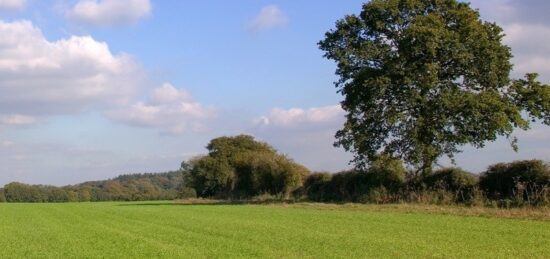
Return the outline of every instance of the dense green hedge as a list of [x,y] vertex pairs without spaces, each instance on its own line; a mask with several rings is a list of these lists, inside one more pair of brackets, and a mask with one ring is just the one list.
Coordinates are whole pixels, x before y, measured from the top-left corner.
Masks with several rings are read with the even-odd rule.
[[524,161],[517,161],[510,163],[501,163],[490,166],[488,170],[481,175],[479,185],[489,199],[498,200],[508,200],[521,203],[525,202],[531,204],[548,204],[550,197],[550,170],[547,164],[539,160],[526,160]]
[[246,147],[225,154],[222,159],[212,155],[197,158],[184,165],[181,171],[157,174],[124,175],[110,180],[90,182],[72,186],[58,187],[17,183],[10,183],[0,189],[0,202],[66,202],[70,201],[151,200],[202,197],[212,197],[224,199],[248,199],[259,197],[306,200],[322,202],[363,202],[380,203],[403,202],[417,202],[439,204],[481,204],[495,206],[543,206],[550,205],[550,170],[547,164],[539,160],[529,160],[495,164],[478,176],[458,168],[442,168],[428,175],[416,176],[406,170],[400,161],[385,157],[381,157],[365,170],[349,170],[333,174],[327,173],[309,173],[306,168],[275,152],[250,152],[245,149],[251,145],[243,145]]
[[384,158],[376,162],[369,168],[363,171],[352,170],[340,172],[335,174],[321,173],[310,174],[305,180],[304,185],[305,194],[309,200],[324,202],[372,202],[376,203],[399,202],[425,202],[439,204],[457,203],[494,205],[499,206],[550,205],[550,171],[545,163],[539,160],[518,161],[510,163],[501,163],[490,166],[488,170],[479,176],[458,168],[442,168],[430,174],[413,177],[413,173],[407,173],[399,161]]

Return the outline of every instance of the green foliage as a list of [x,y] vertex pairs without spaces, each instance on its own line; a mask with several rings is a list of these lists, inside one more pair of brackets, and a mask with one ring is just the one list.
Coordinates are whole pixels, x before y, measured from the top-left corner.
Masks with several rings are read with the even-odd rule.
[[224,158],[229,159],[238,154],[250,152],[263,153],[276,153],[276,150],[268,144],[263,142],[257,141],[251,136],[247,135],[236,135],[238,136],[227,137],[229,136],[219,137],[211,140],[207,147],[208,152],[209,150],[209,156],[217,158]]
[[400,160],[394,159],[386,155],[378,155],[375,159],[371,164],[367,172],[367,182],[370,187],[384,187],[388,191],[394,193],[398,191],[404,186],[405,182],[405,178],[407,171],[403,164]]
[[550,168],[543,161],[537,160],[526,160],[522,161],[517,161],[509,163],[501,163],[490,166],[487,171],[482,174],[480,178],[480,187],[489,198],[499,200],[511,200],[517,203],[524,203],[533,204],[546,203],[550,202]]
[[195,189],[199,197],[238,198],[248,198],[263,194],[280,195],[287,197],[294,191],[301,186],[304,179],[309,172],[306,168],[280,154],[273,148],[266,143],[256,141],[252,136],[240,135],[233,137],[222,137],[214,139],[207,146],[210,155],[197,158],[189,162],[191,168],[185,178],[187,187]]
[[[336,29],[327,32],[324,40],[318,43],[327,58],[335,61],[338,67],[336,73],[340,79],[334,84],[343,96],[342,107],[347,113],[347,121],[342,129],[336,133],[337,140],[335,144],[355,153],[354,162],[361,168],[366,168],[376,157],[380,150],[391,156],[400,158],[424,173],[430,174],[433,163],[441,156],[446,155],[452,159],[462,145],[469,144],[479,148],[503,135],[509,137],[516,126],[527,130],[530,119],[539,119],[550,125],[550,87],[536,81],[536,74],[528,74],[524,80],[511,80],[509,76],[512,66],[510,48],[502,44],[504,33],[498,25],[480,20],[479,13],[466,3],[453,0],[373,0],[363,5],[360,15],[349,15],[336,23]],[[521,114],[526,114],[531,118],[524,118]]]
[[353,170],[339,172],[333,175],[330,182],[328,183],[327,192],[325,195],[329,201],[358,201],[359,197],[362,197],[368,190],[366,173]]
[[444,200],[448,196],[452,196],[452,202],[471,202],[475,197],[475,189],[477,185],[477,177],[471,173],[470,173],[459,168],[444,168],[437,170],[431,174],[422,176],[421,181],[428,192],[435,192],[439,196],[444,198],[438,200]]
[[191,188],[184,186],[182,188],[178,190],[178,198],[186,199],[191,198],[197,198],[197,194],[195,189],[193,188]]
[[45,188],[38,186],[33,186],[21,183],[13,182],[4,186],[4,194],[7,202],[44,202],[48,201],[48,197],[45,192],[46,192]]
[[311,200],[316,201],[341,201],[364,202],[374,201],[378,202],[382,200],[386,202],[390,200],[402,189],[405,184],[405,180],[406,170],[401,161],[383,155],[375,157],[377,158],[366,171],[356,170],[352,170],[340,172],[333,175],[322,173],[313,174],[307,177],[304,184],[307,197]]
[[428,189],[435,190],[444,190],[448,191],[455,192],[466,190],[471,190],[477,184],[477,180],[476,176],[469,172],[463,170],[459,168],[444,168],[437,170],[431,174],[422,177],[422,182]]
[[6,202],[6,199],[4,193],[4,189],[2,188],[0,188],[0,203],[2,202]]
[[189,174],[188,181],[189,179],[189,185],[195,189],[199,197],[223,197],[229,195],[234,186],[235,174],[234,170],[225,159],[219,160],[209,156],[205,156],[191,162],[193,167]]
[[304,190],[306,195],[309,200],[314,201],[324,201],[328,200],[327,194],[328,190],[327,189],[331,180],[332,176],[328,173],[314,173],[307,176],[304,182]]
[[3,191],[0,192],[0,202],[3,197],[8,202],[67,202],[108,201],[127,201],[150,200],[159,200],[174,199],[178,197],[178,185],[182,180],[181,172],[169,172],[167,173],[122,175],[111,180],[88,182],[77,185],[60,187],[41,185],[29,185],[21,183],[12,183],[5,185]]

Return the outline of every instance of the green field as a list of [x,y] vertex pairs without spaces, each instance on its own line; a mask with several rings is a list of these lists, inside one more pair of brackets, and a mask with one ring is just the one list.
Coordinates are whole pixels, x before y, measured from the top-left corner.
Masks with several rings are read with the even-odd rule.
[[550,258],[550,221],[471,217],[390,211],[377,211],[371,206],[362,207],[298,205],[184,205],[169,202],[153,202],[149,203],[76,203],[54,204],[0,204],[0,258],[71,258],[78,257],[137,258],[166,257],[170,258],[243,257],[314,258],[385,257],[496,257]]

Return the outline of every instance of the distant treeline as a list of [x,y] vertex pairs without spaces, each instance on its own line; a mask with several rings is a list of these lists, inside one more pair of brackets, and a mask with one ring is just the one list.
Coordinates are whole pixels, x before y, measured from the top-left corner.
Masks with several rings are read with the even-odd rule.
[[329,173],[311,173],[308,169],[282,154],[266,143],[257,141],[252,136],[240,135],[233,137],[222,137],[211,140],[207,147],[208,154],[183,162],[180,170],[166,173],[123,175],[110,180],[89,182],[71,186],[59,187],[13,183],[7,184],[0,191],[0,201],[17,202],[117,201],[166,200],[181,198],[211,198],[233,200],[249,200],[260,199],[329,202],[392,203],[408,202],[413,203],[446,204],[458,204],[505,207],[518,206],[550,206],[550,167],[542,160],[528,160],[494,164],[484,172],[478,175],[456,168],[443,168],[427,173],[408,170],[400,160],[381,154],[366,169],[345,171],[333,174]]
[[61,187],[42,185],[31,185],[14,182],[6,185],[0,189],[0,202],[75,202],[98,201],[130,201],[153,200],[168,200],[177,198],[179,190],[182,183],[182,174],[179,170],[174,172],[158,173],[132,174],[122,175],[110,180],[85,182],[81,184]]

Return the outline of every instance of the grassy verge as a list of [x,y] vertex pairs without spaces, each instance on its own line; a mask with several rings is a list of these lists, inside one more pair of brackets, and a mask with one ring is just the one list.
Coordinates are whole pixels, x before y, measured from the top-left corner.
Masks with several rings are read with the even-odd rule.
[[194,205],[204,204],[219,205],[258,204],[287,207],[333,210],[340,210],[338,209],[372,212],[418,213],[429,214],[464,216],[482,217],[537,220],[550,221],[550,207],[533,207],[511,208],[495,208],[479,206],[447,205],[435,205],[407,203],[393,204],[369,204],[347,203],[342,204],[330,203],[300,202],[270,200],[264,201],[233,201],[205,199],[186,199],[184,200],[176,200],[174,203],[184,205]]

